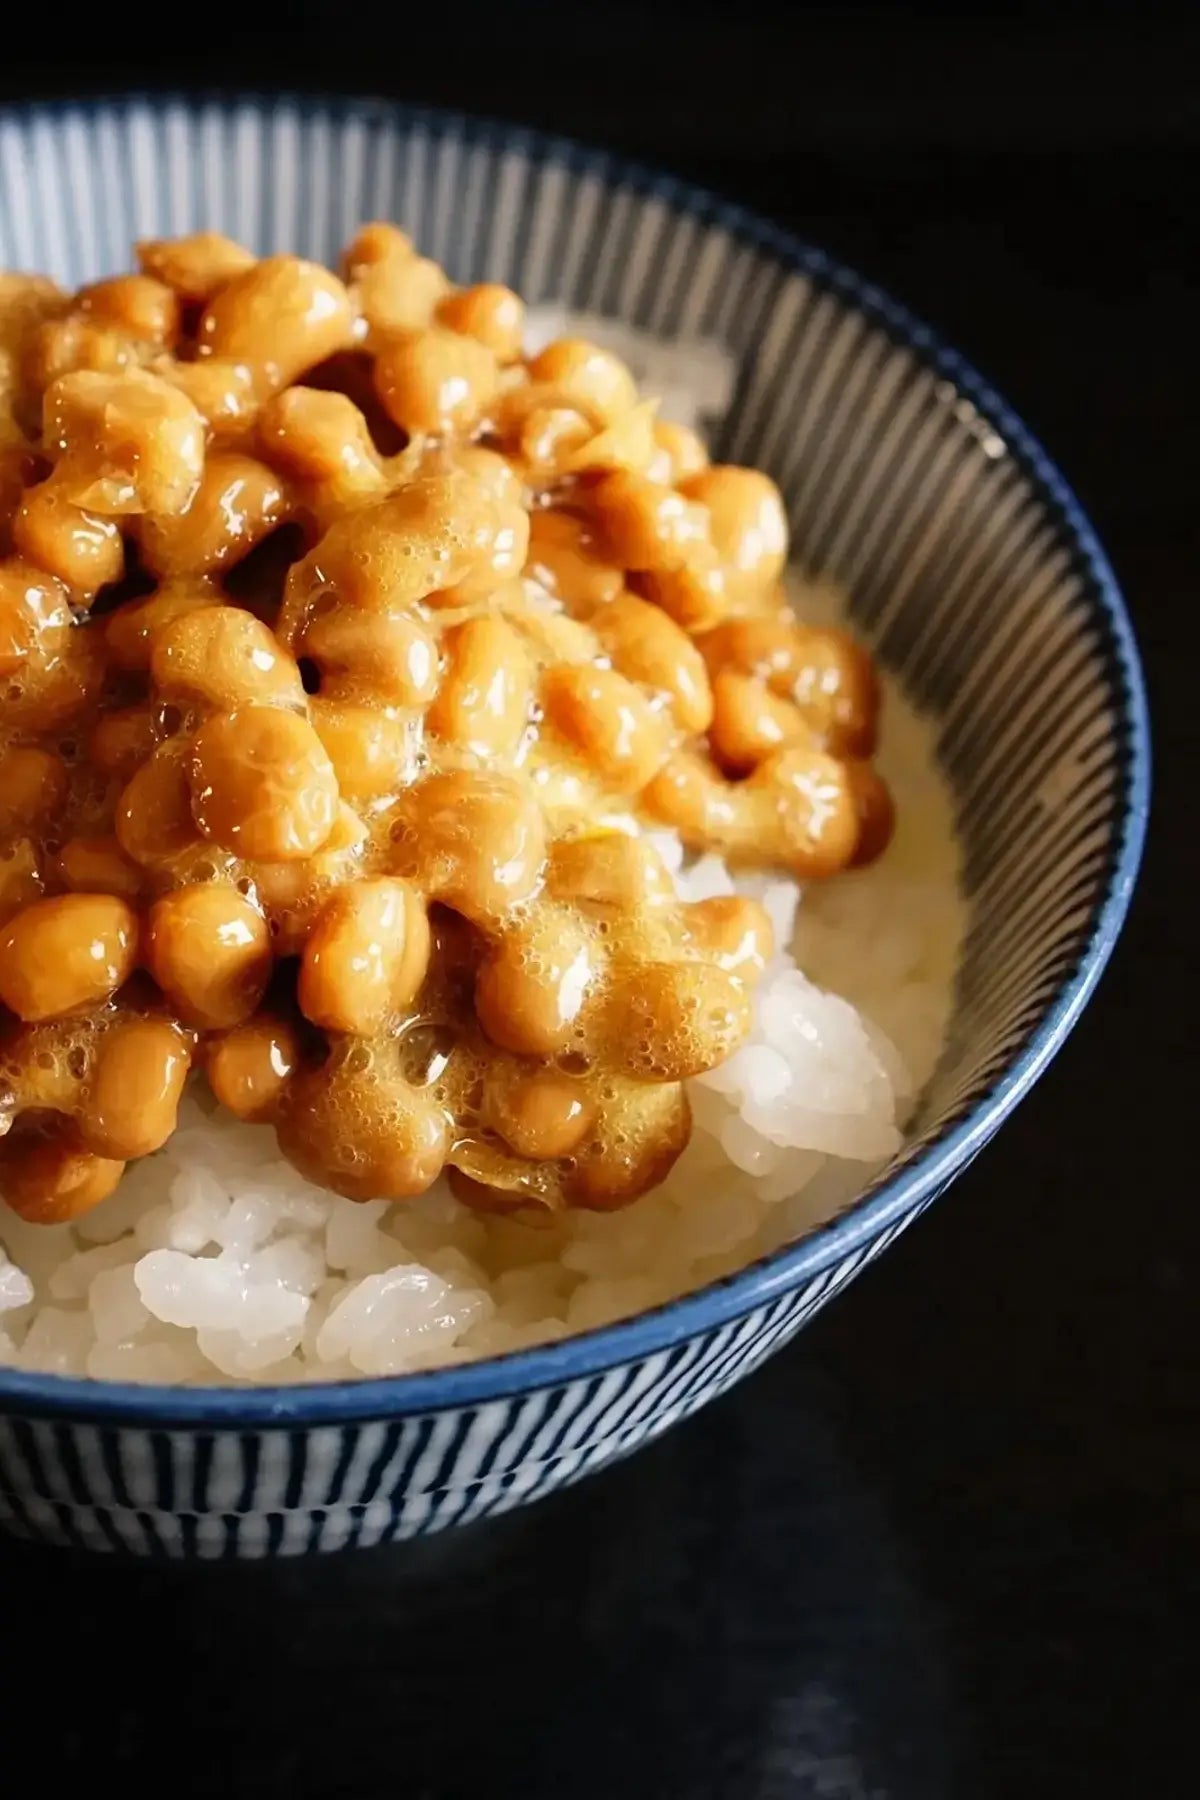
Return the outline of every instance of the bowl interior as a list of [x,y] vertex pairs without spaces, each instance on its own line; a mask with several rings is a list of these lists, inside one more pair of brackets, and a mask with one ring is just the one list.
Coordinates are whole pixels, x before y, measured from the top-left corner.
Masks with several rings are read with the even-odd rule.
[[0,267],[46,270],[68,285],[127,266],[131,240],[215,227],[265,252],[288,249],[330,261],[362,219],[395,218],[458,280],[500,279],[536,301],[619,320],[676,345],[685,365],[710,370],[707,423],[719,458],[762,466],[781,484],[802,565],[848,589],[856,628],[939,723],[939,752],[957,793],[972,911],[952,1030],[902,1161],[910,1161],[987,1100],[973,1149],[1046,1060],[1082,1002],[1116,934],[1135,869],[1146,800],[1145,732],[1136,659],[1112,576],[1071,496],[1020,424],[967,368],[877,292],[770,227],[705,196],[574,147],[501,128],[379,106],[282,100],[205,105],[176,102],[33,110],[0,118]]

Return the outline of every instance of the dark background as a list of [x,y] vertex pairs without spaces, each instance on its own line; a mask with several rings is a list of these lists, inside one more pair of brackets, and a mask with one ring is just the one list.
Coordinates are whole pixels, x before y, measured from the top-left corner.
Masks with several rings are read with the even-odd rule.
[[128,8],[72,61],[66,44],[5,60],[0,98],[164,85],[323,86],[449,104],[554,127],[665,162],[786,221],[859,265],[936,323],[996,381],[1068,471],[1111,551],[1143,644],[1156,726],[1156,807],[1147,864],[1128,930],[1096,1002],[1036,1093],[950,1195],[761,1375],[631,1463],[524,1514],[406,1549],[315,1566],[181,1572],[84,1564],[0,1546],[0,1724],[11,1748],[33,1714],[47,1792],[110,1774],[132,1794],[523,1800],[974,1800],[1194,1794],[1200,1543],[1200,1231],[1189,1137],[1196,1067],[1184,1005],[1195,916],[1198,294],[1195,266],[1200,39],[1194,10],[1124,6],[951,8],[457,5],[440,17],[316,5],[170,19]]

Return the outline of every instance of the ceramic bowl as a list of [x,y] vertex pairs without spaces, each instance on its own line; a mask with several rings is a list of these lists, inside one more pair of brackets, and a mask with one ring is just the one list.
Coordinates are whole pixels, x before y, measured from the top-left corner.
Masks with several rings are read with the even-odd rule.
[[856,629],[940,722],[939,753],[956,789],[973,908],[949,1040],[902,1157],[836,1222],[731,1277],[648,1314],[547,1347],[417,1376],[280,1390],[162,1389],[0,1371],[0,1520],[14,1531],[52,1543],[165,1557],[244,1558],[365,1546],[460,1524],[534,1500],[632,1451],[729,1388],[790,1339],[973,1160],[1055,1054],[1085,1005],[1119,932],[1136,872],[1148,800],[1148,732],[1135,644],[1111,570],[1070,489],[1006,404],[951,350],[872,285],[766,222],[667,177],[528,131],[378,104],[257,99],[216,103],[136,100],[12,111],[0,118],[0,266],[47,271],[69,285],[126,267],[131,240],[216,227],[256,248],[331,259],[362,219],[397,219],[458,281],[503,280],[531,300],[615,319],[674,346],[684,376],[704,370],[706,414],[718,457],[765,467],[781,485],[804,564],[850,588]]

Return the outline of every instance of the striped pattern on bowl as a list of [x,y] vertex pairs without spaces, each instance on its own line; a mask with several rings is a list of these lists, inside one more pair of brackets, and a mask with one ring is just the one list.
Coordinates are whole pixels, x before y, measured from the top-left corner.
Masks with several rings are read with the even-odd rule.
[[689,356],[717,357],[710,427],[716,456],[766,468],[781,485],[806,571],[849,588],[857,631],[940,722],[939,750],[958,795],[973,910],[951,1036],[905,1152],[859,1204],[832,1225],[735,1277],[645,1316],[547,1348],[426,1375],[299,1389],[165,1391],[0,1372],[0,1522],[47,1541],[171,1556],[261,1555],[367,1544],[455,1524],[532,1499],[630,1451],[730,1386],[784,1342],[969,1163],[1054,1053],[1084,1005],[1119,931],[1138,863],[1148,801],[1148,734],[1135,646],[1109,566],[1069,490],[1014,416],[962,361],[876,289],[764,222],[667,178],[522,130],[360,102],[252,101],[211,104],[166,101],[35,108],[0,116],[0,266],[47,271],[68,285],[127,266],[132,239],[219,228],[263,252],[290,250],[329,261],[364,218],[395,218],[458,280],[504,280],[528,299],[619,320]]

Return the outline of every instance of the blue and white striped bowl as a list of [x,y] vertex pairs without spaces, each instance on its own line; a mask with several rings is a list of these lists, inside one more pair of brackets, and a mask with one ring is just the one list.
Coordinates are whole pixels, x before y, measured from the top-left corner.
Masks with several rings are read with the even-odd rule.
[[218,227],[264,252],[290,249],[329,260],[361,219],[396,218],[459,280],[500,279],[535,301],[616,318],[669,340],[709,339],[725,350],[734,378],[723,416],[712,420],[719,456],[768,468],[784,490],[796,543],[810,569],[850,588],[858,631],[941,720],[940,754],[957,787],[974,906],[952,1032],[908,1151],[850,1212],[796,1245],[666,1308],[547,1348],[406,1378],[251,1391],[158,1389],[0,1372],[0,1521],[24,1535],[57,1543],[172,1557],[251,1557],[368,1545],[443,1528],[530,1501],[624,1455],[731,1386],[785,1342],[969,1164],[1053,1056],[1084,1007],[1118,934],[1136,875],[1148,803],[1148,729],[1135,645],[1111,570],[1072,493],[1015,416],[964,362],[875,288],[769,224],[672,180],[530,132],[377,104],[283,100],[210,103],[133,101],[13,112],[0,118],[0,265],[46,271],[69,284],[126,266],[131,240]]

